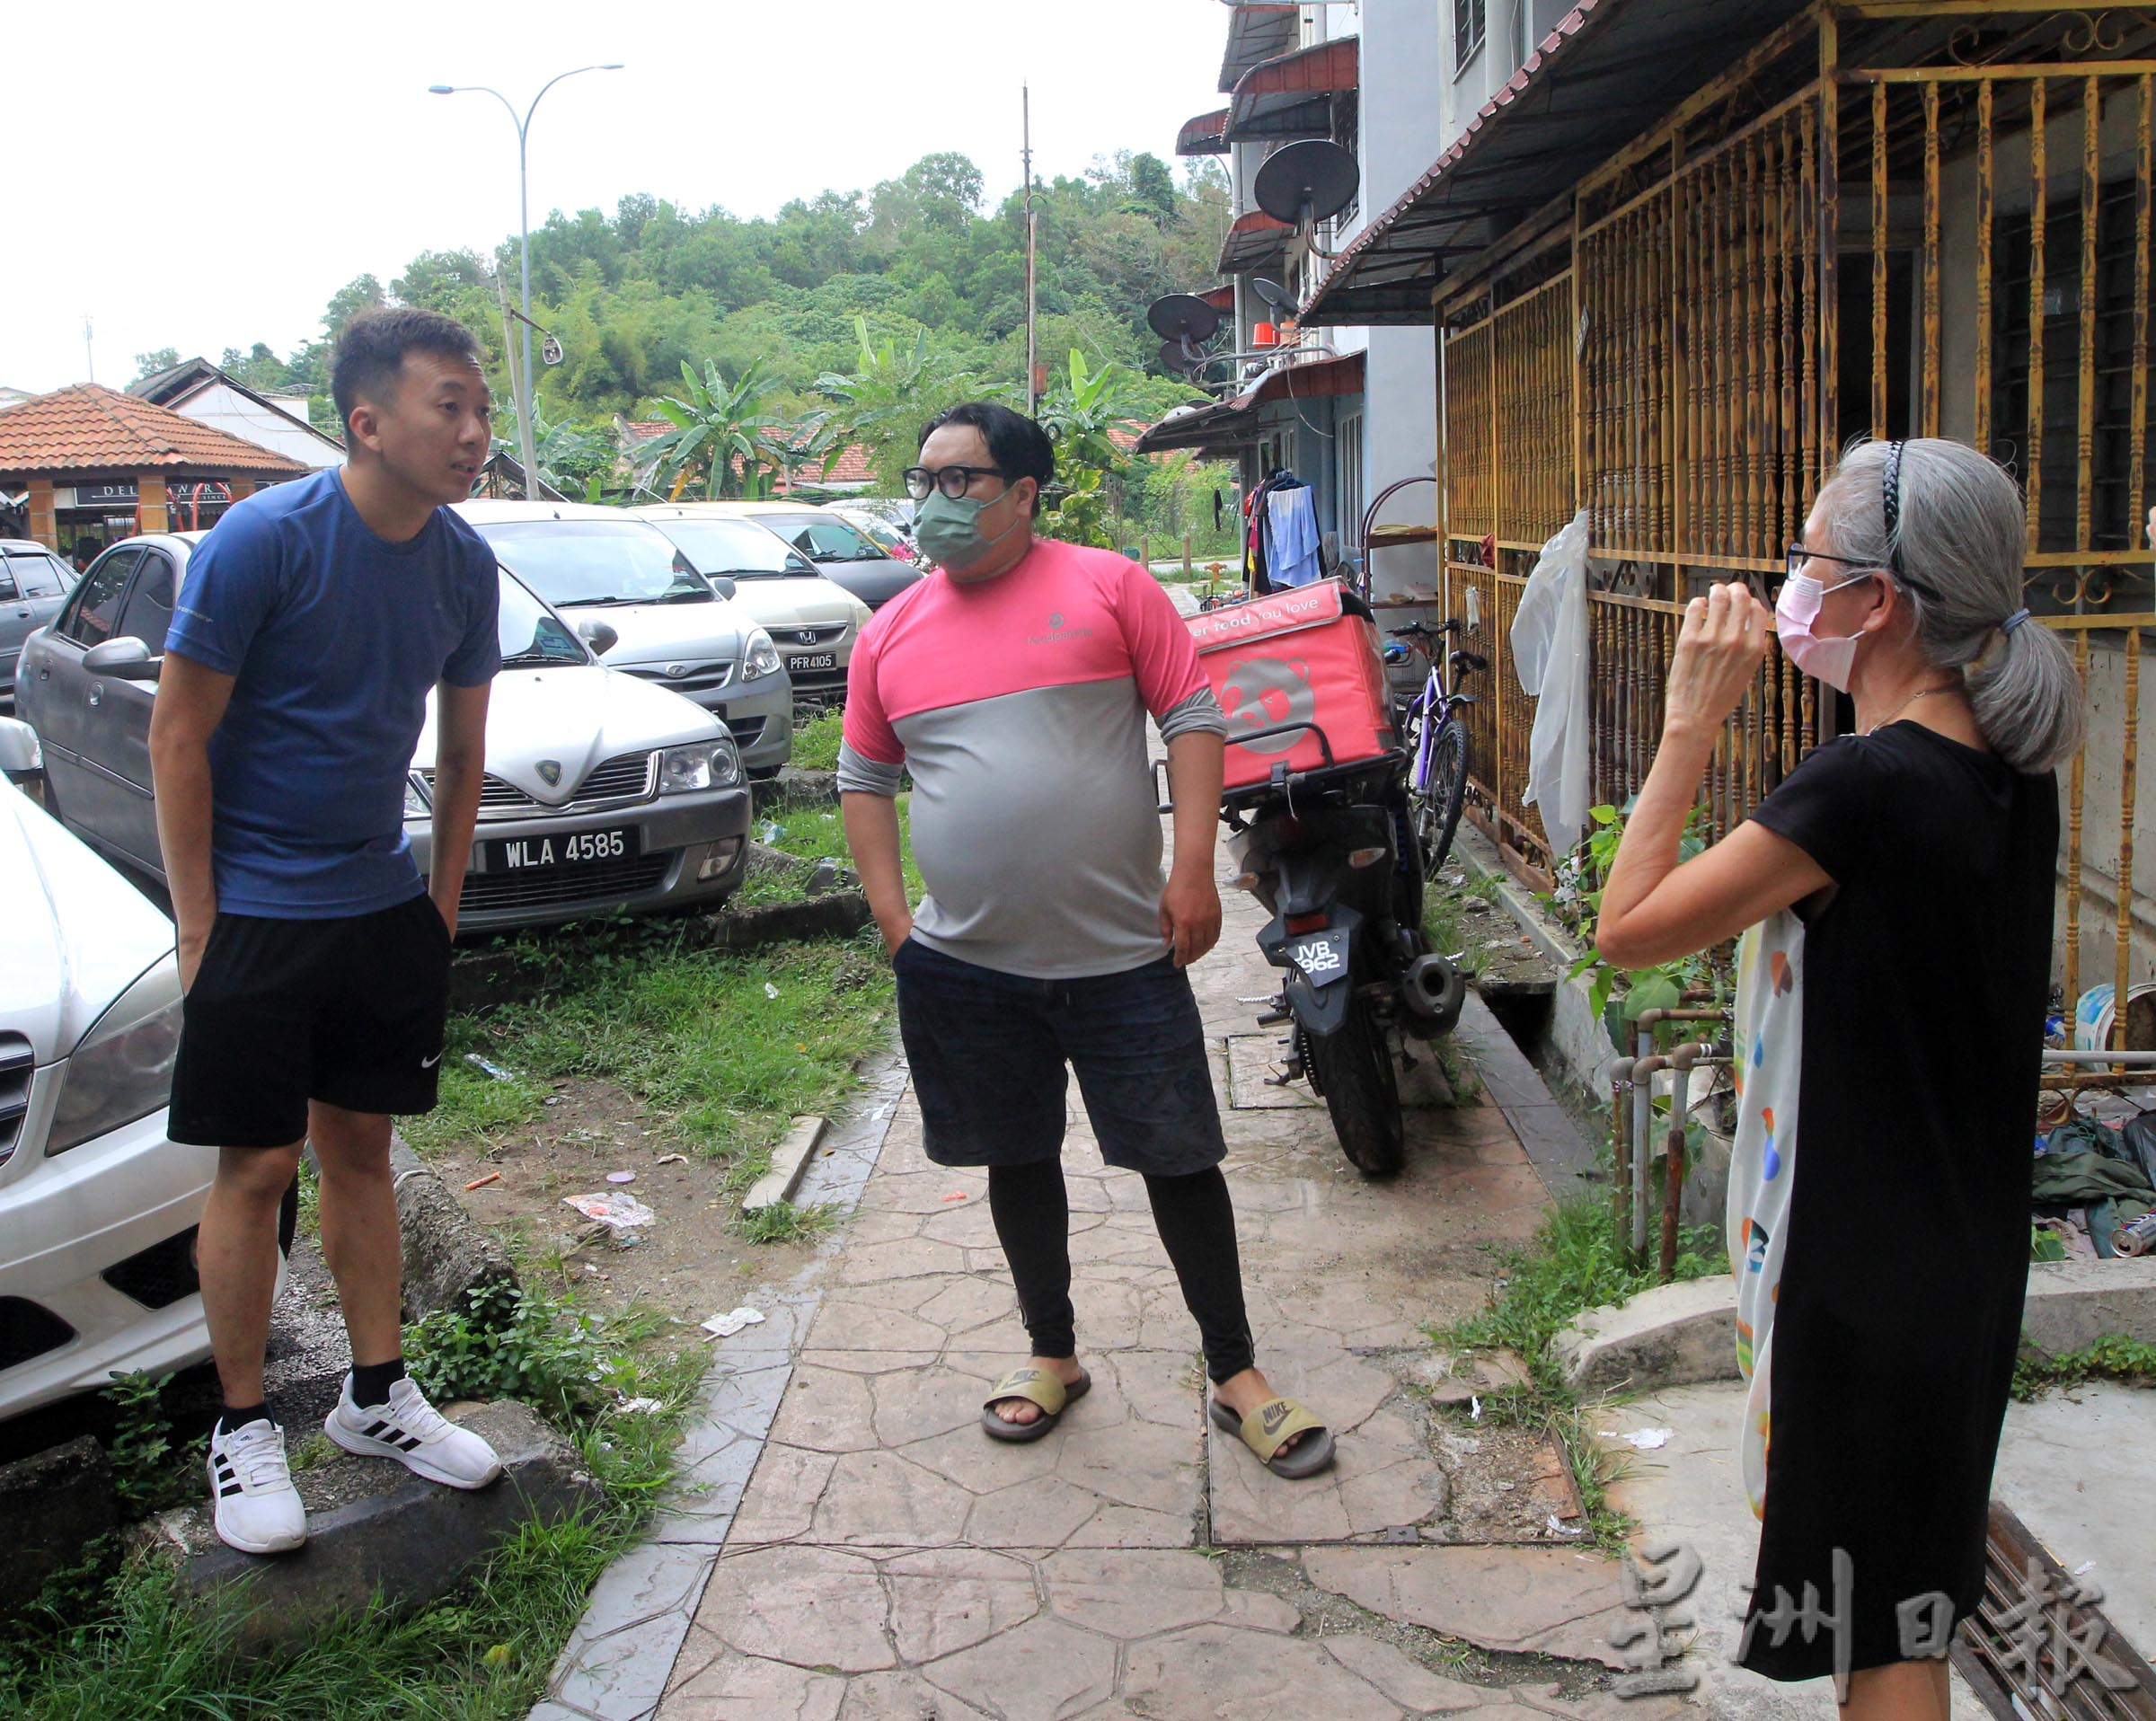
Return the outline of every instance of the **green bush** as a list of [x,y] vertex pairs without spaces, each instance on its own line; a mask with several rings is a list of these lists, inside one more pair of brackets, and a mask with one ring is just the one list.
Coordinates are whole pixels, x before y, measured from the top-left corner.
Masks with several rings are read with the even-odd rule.
[[588,1411],[605,1399],[623,1367],[602,1317],[514,1285],[496,1283],[469,1291],[461,1311],[436,1311],[406,1331],[405,1362],[411,1378],[432,1400],[511,1399],[532,1405],[559,1421]]

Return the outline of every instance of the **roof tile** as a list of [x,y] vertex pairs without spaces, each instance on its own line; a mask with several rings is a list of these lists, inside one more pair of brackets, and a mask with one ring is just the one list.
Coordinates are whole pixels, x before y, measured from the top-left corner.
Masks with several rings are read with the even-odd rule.
[[128,394],[90,383],[65,388],[0,410],[0,473],[52,475],[80,472],[208,469],[213,472],[301,476],[309,467],[224,430]]

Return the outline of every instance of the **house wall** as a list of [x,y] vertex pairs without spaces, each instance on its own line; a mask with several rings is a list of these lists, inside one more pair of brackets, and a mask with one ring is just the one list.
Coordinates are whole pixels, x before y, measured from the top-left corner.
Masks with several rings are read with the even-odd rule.
[[[1426,172],[1455,136],[1442,93],[1448,89],[1449,0],[1363,0],[1362,88],[1363,219],[1380,218]],[[1437,455],[1435,331],[1427,327],[1371,329],[1367,332],[1365,498],[1371,499],[1401,479],[1435,477]],[[1373,590],[1379,596],[1436,596],[1439,573],[1435,544],[1375,552],[1372,564]],[[1414,484],[1391,499],[1377,516],[1378,522],[1436,525],[1437,490],[1435,483]]]
[[199,421],[208,423],[252,443],[319,470],[342,463],[343,452],[323,437],[259,405],[223,384],[217,382],[174,406],[172,410]]

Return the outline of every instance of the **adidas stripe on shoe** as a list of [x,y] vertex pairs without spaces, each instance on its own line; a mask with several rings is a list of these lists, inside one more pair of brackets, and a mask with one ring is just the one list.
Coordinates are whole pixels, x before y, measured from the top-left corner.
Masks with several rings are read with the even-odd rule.
[[480,1435],[449,1422],[432,1407],[408,1376],[393,1382],[385,1403],[363,1408],[353,1402],[349,1375],[340,1402],[325,1420],[325,1434],[340,1449],[357,1455],[392,1458],[427,1479],[461,1489],[482,1488],[502,1475],[501,1466],[490,1446]]
[[270,1554],[298,1549],[306,1540],[307,1527],[304,1506],[290,1478],[283,1429],[264,1417],[228,1431],[220,1424],[212,1432],[207,1463],[216,1532],[229,1546],[250,1554]]

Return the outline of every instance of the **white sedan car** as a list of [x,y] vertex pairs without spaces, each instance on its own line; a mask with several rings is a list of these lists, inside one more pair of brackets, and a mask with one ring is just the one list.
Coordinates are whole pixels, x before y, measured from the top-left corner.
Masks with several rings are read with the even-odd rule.
[[[5,779],[36,746],[27,726],[0,719],[0,1419],[109,1384],[113,1372],[163,1372],[201,1361],[210,1351],[194,1262],[194,1234],[216,1161],[216,1149],[173,1145],[166,1138],[166,1108],[181,1018],[172,925],[138,890]],[[281,1240],[288,1246],[297,1207],[287,1196]]]

